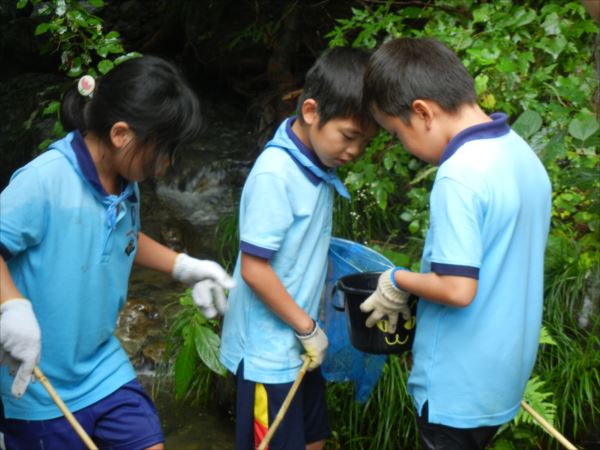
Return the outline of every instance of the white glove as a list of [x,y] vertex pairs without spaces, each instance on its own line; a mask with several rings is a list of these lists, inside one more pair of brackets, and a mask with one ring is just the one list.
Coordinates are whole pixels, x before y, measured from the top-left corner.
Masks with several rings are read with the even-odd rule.
[[210,319],[215,317],[219,314],[224,314],[227,305],[225,297],[224,289],[231,289],[235,287],[236,283],[218,263],[208,260],[200,260],[189,256],[181,252],[177,257],[172,272],[172,277],[177,280],[192,286],[192,297],[194,302],[201,310],[206,317]]
[[366,313],[372,312],[366,321],[366,326],[370,328],[387,315],[389,324],[388,333],[394,333],[396,329],[398,320],[398,315],[400,312],[405,320],[409,320],[411,316],[411,312],[408,303],[409,293],[395,287],[391,277],[393,273],[394,269],[388,269],[379,276],[377,288],[360,306],[360,310]]
[[0,357],[0,364],[7,364],[13,370],[18,365],[12,388],[12,394],[19,399],[25,392],[33,376],[32,373],[35,366],[39,363],[41,348],[41,332],[30,301],[23,299],[13,299],[0,304],[0,346],[2,350]]
[[296,332],[295,334],[300,341],[306,352],[306,356],[309,358],[310,362],[307,369],[310,371],[315,369],[321,365],[325,357],[328,346],[328,339],[326,335],[315,320],[314,323],[314,329],[307,335],[300,335]]

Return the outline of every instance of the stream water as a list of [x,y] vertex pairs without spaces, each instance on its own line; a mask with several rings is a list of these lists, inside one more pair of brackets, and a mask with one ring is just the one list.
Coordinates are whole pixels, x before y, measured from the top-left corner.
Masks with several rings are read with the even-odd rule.
[[[213,113],[203,137],[194,150],[177,156],[175,170],[170,171],[165,178],[152,183],[142,183],[142,231],[177,250],[200,258],[217,259],[214,238],[216,224],[222,218],[236,213],[241,188],[257,152],[257,144],[251,126],[242,114],[219,106],[219,115]],[[168,328],[168,319],[163,309],[182,293],[182,286],[166,275],[134,267],[130,281],[128,300],[120,316],[116,333],[130,357],[146,390],[150,393],[156,379],[156,368],[165,347],[165,338]],[[185,450],[221,450],[234,449],[234,425],[230,412],[218,406],[202,409],[175,403],[171,393],[163,390],[153,394],[160,415],[166,440],[166,449]]]

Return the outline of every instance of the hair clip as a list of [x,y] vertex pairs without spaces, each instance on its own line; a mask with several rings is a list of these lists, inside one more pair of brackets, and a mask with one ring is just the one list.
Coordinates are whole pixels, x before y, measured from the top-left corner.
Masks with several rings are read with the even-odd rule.
[[79,94],[85,97],[92,97],[95,87],[95,81],[93,77],[89,75],[83,75],[79,80],[77,86]]

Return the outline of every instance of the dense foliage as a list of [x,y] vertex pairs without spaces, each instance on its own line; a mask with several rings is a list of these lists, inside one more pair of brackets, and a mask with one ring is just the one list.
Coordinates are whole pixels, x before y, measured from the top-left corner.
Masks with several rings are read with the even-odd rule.
[[[34,0],[18,0],[16,5],[17,9],[23,9],[29,4],[34,8],[33,16],[42,19],[35,29],[35,35],[48,37],[41,49],[42,54],[50,53],[58,50],[60,54],[60,70],[73,79],[82,75],[87,74],[94,76],[107,73],[116,65],[131,58],[139,56],[138,52],[125,52],[118,32],[114,31],[106,32],[103,27],[103,21],[92,12],[103,7],[103,0],[89,0],[86,5],[76,0],[54,0],[50,1]],[[56,117],[52,138],[48,138],[39,144],[39,149],[45,149],[49,143],[65,134],[58,114],[61,103],[57,100],[53,100],[41,105],[41,115]],[[39,110],[34,112],[30,121],[38,114]]]
[[[542,341],[537,364],[524,398],[575,442],[580,442],[598,421],[600,414],[600,320],[598,312],[600,261],[599,138],[593,100],[597,85],[592,50],[598,27],[579,2],[515,2],[504,0],[491,2],[446,0],[430,5],[398,7],[391,1],[372,9],[354,9],[352,18],[339,21],[337,27],[328,35],[332,44],[374,47],[387,39],[399,36],[430,36],[443,41],[457,52],[474,78],[480,103],[487,112],[504,111],[510,116],[513,128],[529,141],[549,172],[553,187],[552,227],[547,250],[544,324],[547,338]],[[416,268],[428,222],[428,194],[436,170],[414,159],[387,135],[382,133],[371,144],[364,157],[346,169],[346,183],[354,194],[355,201],[350,206],[340,203],[336,216],[336,234],[375,245],[398,264]],[[415,437],[406,426],[384,430],[380,421],[353,421],[342,415],[336,422],[338,443],[344,448],[363,448],[353,444],[361,436],[374,436],[394,445],[379,448],[415,448]],[[503,427],[494,444],[495,449],[537,448],[555,445],[522,411],[513,423]],[[388,384],[404,383],[403,364],[393,360],[388,366],[375,395],[365,407],[356,405],[351,415],[370,417],[376,411],[387,420],[399,415],[410,416],[390,406],[389,396],[377,402],[379,393],[393,388]],[[330,398],[334,408],[345,400],[337,391]],[[412,408],[409,401],[401,408]]]

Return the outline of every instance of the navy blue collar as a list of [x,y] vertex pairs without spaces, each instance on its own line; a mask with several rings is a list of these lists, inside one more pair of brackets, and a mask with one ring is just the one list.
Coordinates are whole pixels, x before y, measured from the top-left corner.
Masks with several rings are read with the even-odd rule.
[[[95,166],[84,139],[79,131],[75,129],[71,145],[82,173],[87,180],[100,195],[107,198],[109,195],[102,186]],[[137,200],[135,193],[133,193],[129,198],[130,201],[136,202]],[[125,186],[124,184],[122,191],[124,191]]]
[[[329,170],[319,159],[313,150],[307,147],[295,133],[292,129],[292,125],[298,118],[293,117],[286,121],[286,132],[289,138],[303,155],[305,155],[309,160],[323,171],[328,172]],[[313,185],[317,185],[323,180],[314,174],[299,161],[290,153],[294,161]]]
[[510,131],[510,127],[507,123],[508,116],[503,113],[494,113],[489,116],[493,119],[491,122],[486,122],[469,127],[463,130],[451,139],[447,145],[440,159],[439,166],[447,160],[463,145],[467,142],[472,140],[496,138],[508,134]]

